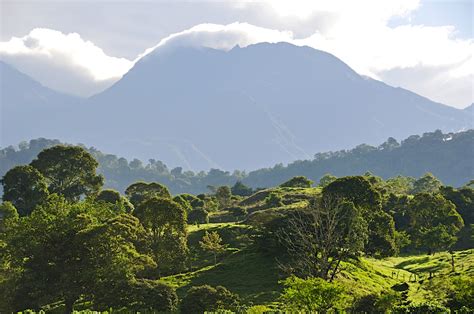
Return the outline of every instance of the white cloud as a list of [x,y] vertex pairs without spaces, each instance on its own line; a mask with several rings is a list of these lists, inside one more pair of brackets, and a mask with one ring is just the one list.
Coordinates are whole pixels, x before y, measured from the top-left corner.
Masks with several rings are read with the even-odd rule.
[[283,41],[288,42],[293,41],[293,34],[289,31],[280,31],[259,27],[245,23],[240,23],[236,22],[227,25],[223,25],[207,23],[197,25],[187,30],[173,34],[163,39],[154,47],[147,49],[139,58],[144,56],[156,49],[166,49],[186,46],[191,47],[195,47],[199,46],[222,50],[229,50],[236,46],[245,47],[249,45],[264,42],[274,43]]
[[15,37],[6,42],[0,42],[0,59],[12,65],[46,86],[56,90],[82,96],[89,96],[104,89],[117,80],[133,66],[133,62],[124,58],[117,58],[106,55],[103,50],[90,41],[86,41],[77,33],[64,34],[55,30],[40,28],[35,28],[27,35],[21,38]]
[[[198,15],[217,24],[200,24],[162,39],[156,46],[145,50],[137,59],[156,49],[163,49],[178,46],[204,46],[227,51],[236,45],[245,46],[256,43],[285,41],[298,45],[306,45],[332,53],[360,73],[383,80],[392,85],[404,87],[440,102],[459,107],[463,107],[473,102],[474,41],[470,39],[459,39],[453,26],[436,26],[412,25],[409,18],[415,11],[423,8],[422,0],[399,0],[395,1],[363,0],[358,1],[348,0],[257,0],[237,1],[223,0],[206,2],[204,8],[200,11],[197,0],[189,0],[190,9],[186,13],[193,21]],[[10,58],[8,62],[47,85],[57,89],[89,95],[109,85],[116,80],[132,66],[135,61],[110,57],[92,43],[82,40],[78,34],[65,34],[49,30],[41,30],[40,35],[35,35],[35,30],[27,36],[0,43],[0,59]],[[140,32],[151,31],[153,27],[152,23],[160,18],[147,19],[149,27],[140,28]],[[52,78],[44,68],[52,68],[60,79]],[[30,37],[36,40],[41,49],[31,47]],[[228,23],[228,20],[244,20],[250,23]],[[205,15],[214,5],[217,10]],[[390,21],[398,19],[396,25]],[[46,40],[50,36],[56,39]]]

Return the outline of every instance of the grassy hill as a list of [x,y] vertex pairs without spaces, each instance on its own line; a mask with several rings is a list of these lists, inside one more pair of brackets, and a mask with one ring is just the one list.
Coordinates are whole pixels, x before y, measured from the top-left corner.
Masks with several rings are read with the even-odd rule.
[[[221,285],[238,294],[247,305],[261,304],[276,308],[282,287],[279,282],[282,278],[275,258],[255,249],[252,239],[253,230],[251,226],[241,223],[212,223],[189,227],[189,241],[190,247],[195,247],[205,231],[217,231],[228,246],[225,252],[215,266],[210,255],[196,250],[194,270],[186,273],[167,277],[162,279],[177,288],[178,293],[181,297],[191,286],[207,284],[214,286]],[[441,293],[436,295],[436,286],[453,278],[461,276],[474,276],[474,250],[469,250],[454,252],[455,272],[452,271],[451,256],[448,252],[438,253],[431,255],[416,255],[393,257],[382,259],[368,258],[364,257],[343,264],[343,271],[337,276],[336,280],[344,285],[348,293],[355,298],[365,295],[390,290],[392,286],[408,283],[408,300],[414,303],[431,302],[441,302],[445,296]]]

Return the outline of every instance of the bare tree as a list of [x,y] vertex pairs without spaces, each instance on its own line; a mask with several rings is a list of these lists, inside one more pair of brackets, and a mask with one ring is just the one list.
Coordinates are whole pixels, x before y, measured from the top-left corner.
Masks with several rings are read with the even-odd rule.
[[340,269],[340,263],[350,257],[358,254],[362,251],[367,240],[367,224],[356,207],[352,203],[336,198],[327,197],[320,199],[314,199],[306,209],[292,212],[289,216],[286,226],[277,232],[278,241],[286,248],[291,262],[280,265],[284,271],[304,277],[319,277],[331,282]]

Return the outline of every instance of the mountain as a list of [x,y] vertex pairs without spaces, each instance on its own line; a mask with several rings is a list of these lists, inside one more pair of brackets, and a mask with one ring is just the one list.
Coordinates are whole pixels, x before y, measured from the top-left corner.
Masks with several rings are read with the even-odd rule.
[[[406,90],[389,86],[379,81],[361,76],[333,55],[307,47],[299,47],[285,43],[272,44],[262,43],[243,48],[237,47],[227,52],[208,48],[160,47],[142,59],[120,80],[110,88],[62,114],[56,114],[57,119],[67,121],[67,125],[50,136],[71,142],[84,142],[116,154],[143,159],[153,158],[162,160],[173,167],[179,165],[186,169],[257,169],[277,163],[311,158],[315,152],[343,149],[355,146],[360,143],[375,144],[382,142],[390,136],[400,139],[410,135],[440,129],[446,132],[458,131],[472,127],[472,118],[467,112],[437,103]],[[31,138],[39,136],[31,131]]]
[[67,126],[68,115],[68,111],[71,107],[76,106],[79,100],[78,98],[57,92],[43,86],[33,79],[17,70],[4,62],[0,61],[0,118],[1,124],[0,145],[16,143],[23,140],[28,140],[32,138],[42,136],[49,137],[60,136],[61,129]]
[[253,169],[277,163],[309,158],[316,152],[352,147],[362,142],[370,144],[380,143],[389,137],[403,138],[409,135],[439,129],[446,131],[458,131],[472,126],[472,121],[466,112],[437,103],[406,90],[389,86],[381,82],[361,76],[333,55],[307,47],[299,47],[285,43],[273,44],[263,43],[242,48],[236,47],[228,52],[206,48],[191,48],[157,49],[137,63],[134,68],[112,87],[91,99],[91,109],[95,109],[96,117],[113,116],[116,125],[101,132],[108,132],[107,138],[119,134],[107,149],[113,151],[125,146],[142,155],[157,156],[169,164],[188,166],[195,169],[214,167],[229,169]]

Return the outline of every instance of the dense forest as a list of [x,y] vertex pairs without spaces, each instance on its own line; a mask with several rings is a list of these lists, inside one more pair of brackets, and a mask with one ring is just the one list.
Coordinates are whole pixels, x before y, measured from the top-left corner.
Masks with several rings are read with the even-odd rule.
[[[225,185],[234,185],[238,180],[255,189],[274,186],[295,176],[303,175],[316,182],[327,173],[337,176],[358,175],[370,172],[385,179],[399,175],[415,177],[419,177],[430,171],[444,183],[454,186],[462,186],[474,177],[474,149],[474,129],[463,132],[444,134],[440,131],[411,136],[399,143],[392,137],[378,147],[362,144],[351,150],[321,153],[316,154],[313,160],[296,161],[286,166],[279,164],[271,168],[261,169],[249,172],[241,171],[230,172],[214,169],[204,172],[185,171],[180,167],[170,169],[159,160],[151,159],[146,164],[137,159],[129,161],[111,154],[106,154],[94,148],[87,149],[99,162],[98,172],[105,176],[105,186],[122,192],[132,183],[136,181],[159,182],[166,185],[172,193],[191,193],[196,194],[208,192],[210,187]],[[41,150],[59,144],[59,140],[36,139],[29,142],[21,142],[17,148],[10,146],[0,150],[0,177],[14,166],[31,162]]]
[[[8,170],[1,179],[4,193],[0,213],[0,313],[28,310],[56,313],[85,311],[202,313],[206,312],[245,313],[289,312],[326,313],[345,311],[351,313],[472,313],[474,309],[474,180],[460,187],[446,186],[430,172],[417,179],[399,175],[386,179],[369,173],[353,176],[323,175],[318,184],[303,176],[295,176],[272,187],[255,190],[241,182],[230,185],[213,185],[206,194],[173,194],[163,183],[136,181],[126,187],[124,195],[113,189],[104,189],[104,176],[98,172],[99,163],[90,152],[80,146],[55,145],[41,151],[33,158],[20,152],[32,151],[36,141],[16,152],[25,162]],[[433,133],[415,140],[422,142],[438,133]],[[449,141],[458,141],[464,134],[451,136]]]

